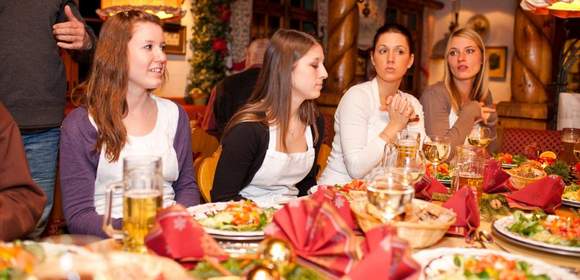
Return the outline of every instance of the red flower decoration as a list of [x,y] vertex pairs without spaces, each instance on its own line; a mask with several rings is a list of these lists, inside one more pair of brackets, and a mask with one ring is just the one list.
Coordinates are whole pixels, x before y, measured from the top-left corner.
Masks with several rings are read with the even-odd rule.
[[218,7],[219,15],[219,19],[223,22],[228,22],[230,19],[231,15],[231,11],[227,5],[221,5]]
[[212,43],[212,49],[213,51],[222,53],[222,55],[226,53],[227,51],[227,43],[225,39],[223,38],[215,38]]

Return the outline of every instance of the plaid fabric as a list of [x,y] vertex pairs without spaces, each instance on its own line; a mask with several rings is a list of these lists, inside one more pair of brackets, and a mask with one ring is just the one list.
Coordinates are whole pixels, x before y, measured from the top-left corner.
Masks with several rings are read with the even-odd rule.
[[560,140],[560,131],[550,130],[524,129],[522,128],[505,128],[504,131],[503,141],[500,151],[515,154],[525,154],[526,152],[525,147],[535,144],[539,151],[553,151],[557,154],[563,150]]

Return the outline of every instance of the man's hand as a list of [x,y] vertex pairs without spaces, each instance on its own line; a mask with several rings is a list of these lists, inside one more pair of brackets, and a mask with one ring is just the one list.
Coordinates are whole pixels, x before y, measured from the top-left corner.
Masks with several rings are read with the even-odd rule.
[[67,17],[68,21],[60,23],[53,25],[53,33],[58,42],[57,41],[57,45],[62,48],[72,50],[81,50],[88,49],[92,47],[91,39],[88,33],[86,32],[84,23],[75,17],[70,7],[67,5],[64,9],[65,13]]

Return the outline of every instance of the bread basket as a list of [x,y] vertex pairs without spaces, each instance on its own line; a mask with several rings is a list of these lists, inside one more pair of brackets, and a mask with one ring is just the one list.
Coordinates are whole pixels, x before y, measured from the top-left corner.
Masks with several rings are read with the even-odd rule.
[[[412,205],[412,210],[407,210],[408,213],[412,211],[411,215],[407,214],[404,221],[394,221],[393,225],[397,227],[399,237],[407,240],[412,248],[423,248],[428,247],[438,242],[445,234],[451,225],[455,224],[456,218],[455,213],[451,210],[430,202],[414,199]],[[358,201],[357,203],[351,203],[351,209],[355,214],[358,224],[365,233],[373,228],[383,224],[378,217],[377,209],[372,205],[367,202]],[[436,215],[437,218],[422,220],[419,217],[423,212],[432,215]]]
[[[520,166],[506,171],[511,176],[510,181],[515,188],[519,190],[530,184],[547,176],[547,174],[542,168],[535,165],[529,164],[524,164]],[[521,174],[527,174],[524,176]]]

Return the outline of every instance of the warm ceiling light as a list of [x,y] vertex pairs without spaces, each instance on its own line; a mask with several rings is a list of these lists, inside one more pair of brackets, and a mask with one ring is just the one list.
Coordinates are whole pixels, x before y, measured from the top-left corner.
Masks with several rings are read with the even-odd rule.
[[186,13],[180,9],[184,0],[101,0],[101,9],[97,9],[97,14],[102,17],[106,18],[120,12],[135,9],[141,10],[156,15],[162,20],[169,19],[179,19]]

